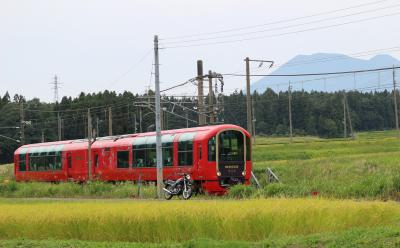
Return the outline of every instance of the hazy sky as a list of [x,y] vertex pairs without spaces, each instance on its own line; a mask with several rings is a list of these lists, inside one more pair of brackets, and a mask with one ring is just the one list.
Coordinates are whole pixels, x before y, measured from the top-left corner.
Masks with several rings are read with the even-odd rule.
[[[344,0],[327,1],[315,0],[294,1],[284,0],[277,1],[257,0],[213,0],[192,1],[188,0],[105,1],[95,0],[40,0],[30,1],[0,0],[0,94],[2,95],[8,90],[11,95],[17,93],[22,94],[29,98],[38,97],[44,101],[53,101],[53,93],[50,83],[55,73],[59,76],[62,87],[59,92],[60,96],[76,96],[81,92],[95,92],[107,89],[119,92],[125,90],[142,93],[149,84],[154,88],[154,80],[151,81],[153,36],[159,34],[162,48],[183,44],[166,43],[173,41],[164,38],[240,28],[305,16],[367,3],[376,2],[376,4],[293,21],[224,33],[185,38],[192,39],[242,34],[215,40],[207,40],[189,44],[196,44],[263,36],[270,36],[249,41],[183,48],[168,48],[160,50],[161,76],[161,89],[184,81],[196,75],[196,59],[203,59],[205,71],[212,70],[223,73],[243,71],[244,67],[243,59],[247,56],[259,59],[271,59],[280,64],[299,54],[310,54],[318,52],[333,52],[350,54],[359,52],[392,47],[400,45],[400,33],[397,26],[400,20],[398,15],[331,28],[284,35],[283,33],[332,25],[380,16],[400,13],[400,6],[397,0],[378,1]],[[225,82],[227,91],[243,87],[244,81],[238,78],[226,78]],[[183,88],[173,93],[196,94],[194,85]],[[241,33],[264,30],[263,32],[245,35]],[[388,53],[399,58],[399,51]],[[266,68],[258,72],[270,72]]]

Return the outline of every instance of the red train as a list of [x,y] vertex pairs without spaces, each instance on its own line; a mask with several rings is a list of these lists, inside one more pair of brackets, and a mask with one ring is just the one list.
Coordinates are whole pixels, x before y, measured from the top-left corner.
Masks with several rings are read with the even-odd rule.
[[[238,183],[249,184],[252,166],[251,157],[251,145],[249,133],[241,127],[228,124],[162,131],[163,173],[164,179],[176,179],[180,177],[179,173],[187,173],[191,175],[196,189],[210,193],[222,193],[226,191],[227,186]],[[92,167],[92,174],[95,179],[105,181],[156,181],[156,139],[155,132],[97,138],[91,148]],[[64,181],[88,181],[88,144],[87,140],[72,140],[24,145],[14,152],[15,172],[16,181],[47,181],[51,182]]]

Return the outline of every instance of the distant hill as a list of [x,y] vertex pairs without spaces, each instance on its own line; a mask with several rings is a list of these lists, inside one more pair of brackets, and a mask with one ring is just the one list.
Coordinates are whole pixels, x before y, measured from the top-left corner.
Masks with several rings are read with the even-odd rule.
[[[342,75],[338,76],[336,75],[304,77],[264,77],[251,84],[252,91],[256,90],[260,93],[264,92],[266,88],[271,88],[276,91],[286,91],[290,80],[294,90],[301,90],[303,84],[303,89],[308,91],[312,90],[321,91],[336,91],[345,89],[347,90],[371,87],[372,91],[376,87],[388,87],[392,80],[392,71],[383,71],[381,72],[365,73],[353,75],[353,74]],[[378,55],[368,60],[350,57],[342,54],[322,53],[317,53],[310,55],[298,55],[271,73],[272,74],[287,74],[310,73],[317,73],[341,71],[345,71],[371,69],[383,67],[390,67],[394,65],[400,65],[400,61],[389,55]],[[264,70],[252,70],[253,74],[261,73]],[[252,81],[257,80],[253,76]],[[327,78],[324,81],[323,77]],[[302,85],[301,81],[304,81]]]

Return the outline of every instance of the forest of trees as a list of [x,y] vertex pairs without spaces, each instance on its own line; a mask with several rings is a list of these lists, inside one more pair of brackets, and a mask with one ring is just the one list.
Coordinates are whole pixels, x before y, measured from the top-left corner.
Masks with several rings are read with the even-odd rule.
[[[59,104],[45,103],[36,98],[29,100],[18,94],[12,97],[6,92],[0,100],[0,163],[12,162],[13,158],[13,153],[20,144],[16,141],[21,139],[20,126],[22,105],[25,124],[25,143],[40,143],[43,137],[45,141],[53,141],[58,140],[58,113],[62,122],[62,139],[78,139],[87,137],[87,108],[91,108],[92,124],[97,130],[98,136],[108,136],[108,110],[111,105],[112,112],[112,127],[113,135],[150,131],[154,130],[154,113],[148,107],[152,105],[153,97],[152,91],[147,95],[135,95],[130,92],[118,93],[107,91],[90,94],[81,93],[77,98],[63,97]],[[295,91],[292,95],[292,114],[294,135],[313,135],[323,137],[343,137],[343,92],[317,92]],[[346,93],[353,127],[357,131],[394,129],[395,123],[393,92],[389,91],[371,92],[362,92],[354,91]],[[288,92],[275,92],[268,88],[263,94],[255,92],[253,96],[257,135],[288,135],[289,130],[288,97]],[[196,98],[181,98],[165,97],[161,104],[164,110],[163,119],[164,129],[171,129],[197,125]],[[220,98],[219,117],[220,122],[236,124],[246,128],[246,95],[239,91]]]

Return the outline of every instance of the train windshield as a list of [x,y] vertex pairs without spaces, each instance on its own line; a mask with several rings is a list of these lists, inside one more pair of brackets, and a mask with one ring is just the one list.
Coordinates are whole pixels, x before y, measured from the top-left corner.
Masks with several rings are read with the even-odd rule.
[[243,161],[244,159],[244,138],[243,134],[239,131],[233,130],[229,130],[227,131],[221,132],[218,139],[219,143],[219,153],[218,155],[219,161]]

